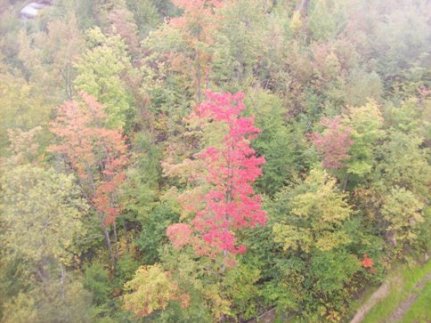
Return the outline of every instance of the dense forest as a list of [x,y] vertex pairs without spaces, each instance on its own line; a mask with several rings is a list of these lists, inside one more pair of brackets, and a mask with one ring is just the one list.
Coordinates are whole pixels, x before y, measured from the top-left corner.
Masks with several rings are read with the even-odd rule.
[[[427,0],[69,0],[42,1],[0,0],[0,321],[5,323],[52,322],[253,322],[263,317],[269,322],[349,322],[361,297],[381,284],[396,266],[420,267],[427,263],[431,252],[431,2]],[[428,315],[422,322],[431,322],[431,308]]]

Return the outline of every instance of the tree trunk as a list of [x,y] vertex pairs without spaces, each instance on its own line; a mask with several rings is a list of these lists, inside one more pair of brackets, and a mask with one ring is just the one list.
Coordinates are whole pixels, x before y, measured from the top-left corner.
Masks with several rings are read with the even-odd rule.
[[345,191],[348,183],[348,179],[349,175],[350,174],[346,173],[343,179],[343,183],[342,187],[343,191]]
[[104,233],[105,241],[106,245],[108,249],[110,259],[111,263],[111,271],[114,271],[115,267],[115,258],[113,253],[111,241],[109,233],[109,231],[106,227],[102,225],[102,229]]
[[65,298],[65,283],[66,273],[63,265],[61,263],[60,265],[61,275],[60,279],[61,291],[61,297],[63,301]]
[[114,266],[116,266],[116,261],[117,261],[119,256],[118,239],[117,229],[116,225],[116,221],[114,220],[113,224],[114,242],[115,246],[113,247],[115,248],[114,253]]
[[307,16],[308,14],[309,0],[300,0],[297,5],[295,10],[300,12],[302,16]]

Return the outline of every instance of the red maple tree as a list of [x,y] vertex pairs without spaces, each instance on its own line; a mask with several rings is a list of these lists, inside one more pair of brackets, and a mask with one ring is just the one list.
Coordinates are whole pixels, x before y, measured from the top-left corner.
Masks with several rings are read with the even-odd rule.
[[197,195],[197,201],[189,201],[188,208],[196,215],[190,224],[173,224],[166,231],[175,248],[180,248],[187,244],[192,244],[197,255],[215,255],[221,252],[235,254],[245,252],[245,246],[236,244],[235,231],[244,228],[249,228],[266,224],[266,213],[262,209],[260,196],[254,194],[252,184],[261,174],[261,167],[265,161],[263,157],[258,157],[249,142],[261,131],[254,126],[254,119],[250,117],[240,117],[240,113],[245,109],[242,93],[233,94],[227,93],[216,93],[207,91],[207,100],[198,106],[194,113],[200,118],[205,118],[214,122],[220,122],[227,126],[227,132],[223,139],[222,144],[217,147],[211,146],[196,154],[196,158],[204,162],[207,167],[207,172],[198,175],[209,187],[204,194]]

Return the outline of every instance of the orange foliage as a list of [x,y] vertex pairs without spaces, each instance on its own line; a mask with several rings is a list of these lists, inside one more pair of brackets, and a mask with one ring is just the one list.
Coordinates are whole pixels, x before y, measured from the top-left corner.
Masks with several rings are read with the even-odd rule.
[[58,145],[54,145],[49,148],[50,151],[62,154],[69,165],[75,171],[88,198],[98,212],[103,215],[103,224],[107,226],[111,225],[119,214],[121,210],[115,199],[116,190],[126,178],[124,170],[128,163],[127,150],[124,138],[119,129],[108,129],[104,127],[105,116],[104,107],[91,96],[85,93],[81,93],[82,104],[75,101],[66,102],[58,108],[57,118],[51,123],[50,130],[59,137],[61,141]]

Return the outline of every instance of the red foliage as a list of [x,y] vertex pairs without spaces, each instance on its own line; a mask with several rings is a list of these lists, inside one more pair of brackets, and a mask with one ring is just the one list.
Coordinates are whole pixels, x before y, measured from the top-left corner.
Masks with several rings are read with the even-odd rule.
[[369,258],[367,254],[365,254],[361,262],[362,266],[365,268],[372,268],[374,264],[374,262],[372,258]]
[[342,125],[340,115],[332,119],[324,118],[321,120],[320,124],[326,128],[322,134],[318,133],[312,133],[310,137],[317,150],[323,157],[323,167],[330,169],[338,169],[342,167],[344,162],[349,158],[348,152],[353,142],[351,138],[351,129]]
[[[228,129],[227,133],[224,138],[222,147],[209,147],[195,155],[207,165],[208,173],[202,174],[202,178],[211,188],[201,196],[202,201],[195,201],[194,205],[198,208],[203,202],[204,208],[192,210],[196,215],[191,223],[191,227],[187,226],[188,230],[192,229],[199,239],[191,240],[198,254],[211,254],[222,251],[236,254],[245,252],[245,246],[237,246],[234,231],[239,229],[256,227],[254,226],[266,224],[266,213],[262,210],[260,196],[254,194],[252,184],[261,174],[261,167],[265,161],[263,157],[257,157],[254,150],[250,146],[250,142],[261,131],[254,126],[254,119],[250,117],[239,117],[240,113],[245,109],[242,93],[233,94],[207,92],[207,100],[198,106],[195,112],[198,117],[211,119],[226,124]],[[186,228],[176,224],[168,228],[168,235],[175,247],[183,244],[172,233]]]
[[114,129],[109,129],[102,127],[105,120],[104,107],[91,96],[81,92],[80,96],[84,104],[81,105],[75,101],[66,102],[58,108],[57,116],[49,129],[61,139],[61,143],[50,147],[50,151],[63,154],[70,165],[76,173],[85,192],[94,206],[104,217],[103,224],[107,226],[112,224],[120,212],[120,208],[115,201],[115,193],[118,187],[125,179],[124,169],[128,163],[127,148],[120,130]]

